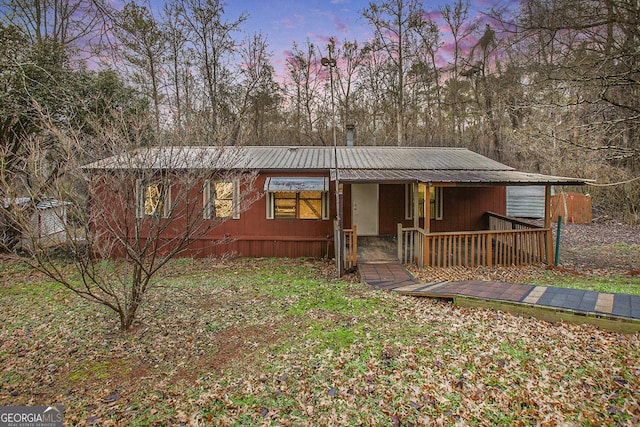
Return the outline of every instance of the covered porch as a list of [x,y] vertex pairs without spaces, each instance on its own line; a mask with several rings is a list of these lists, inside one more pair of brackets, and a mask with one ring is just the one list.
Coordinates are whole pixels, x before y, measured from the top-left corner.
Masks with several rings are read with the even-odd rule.
[[550,263],[553,257],[552,231],[549,224],[542,227],[516,219],[486,211],[488,230],[453,232],[438,232],[430,233],[422,228],[405,228],[398,224],[398,234],[397,257],[404,263],[415,263],[421,267],[443,267],[516,266]]
[[[336,227],[336,242],[341,242],[343,268],[348,270],[358,264],[358,247],[359,236],[391,237],[396,243],[396,259],[403,263],[414,263],[421,267],[439,267],[514,266],[552,263],[554,254],[553,234],[551,227],[551,186],[556,185],[583,185],[584,180],[524,173],[515,171],[393,171],[340,171],[339,204],[342,227]],[[506,186],[544,185],[545,190],[545,213],[542,225],[506,216]]]

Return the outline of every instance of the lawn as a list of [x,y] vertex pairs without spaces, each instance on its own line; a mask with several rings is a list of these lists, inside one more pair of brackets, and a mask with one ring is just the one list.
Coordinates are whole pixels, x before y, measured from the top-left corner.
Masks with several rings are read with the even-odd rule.
[[640,295],[640,277],[621,274],[582,274],[573,272],[569,274],[565,272],[550,270],[528,282],[526,282],[531,284],[579,289],[610,293],[622,293],[634,295]]
[[175,260],[144,306],[134,331],[124,334],[117,332],[117,320],[110,312],[87,303],[20,264],[0,263],[0,405],[43,405],[63,403],[68,425],[462,425],[637,425],[640,421],[640,334],[620,335],[587,325],[553,324],[489,310],[459,308],[447,303],[374,290],[352,278],[338,280],[330,263],[313,260]]

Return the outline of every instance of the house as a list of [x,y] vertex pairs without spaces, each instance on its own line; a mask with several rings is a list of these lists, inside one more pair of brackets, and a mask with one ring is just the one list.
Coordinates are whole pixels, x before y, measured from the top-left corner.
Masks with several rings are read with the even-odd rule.
[[[548,262],[553,252],[549,215],[545,216],[545,226],[539,227],[506,217],[506,186],[544,186],[546,212],[549,212],[551,185],[583,185],[585,180],[522,172],[466,149],[437,147],[390,147],[356,146],[326,147],[245,146],[241,147],[172,147],[144,149],[99,161],[85,167],[97,177],[117,171],[131,174],[131,196],[136,198],[136,210],[128,214],[142,219],[146,216],[167,216],[169,222],[178,220],[170,217],[176,194],[186,192],[176,190],[171,178],[191,170],[210,169],[212,175],[197,185],[203,190],[198,194],[204,217],[213,219],[223,216],[227,219],[194,240],[186,253],[190,256],[209,257],[230,254],[243,257],[335,257],[343,268],[354,262],[354,236],[393,236],[397,239],[398,257],[404,262],[416,262],[421,265],[505,265]],[[102,188],[94,197],[107,199],[114,198],[110,188]],[[245,209],[241,209],[240,193],[255,201]],[[152,179],[141,179],[142,173],[153,171]],[[242,182],[241,177],[253,174],[255,180]],[[222,176],[229,171],[237,172],[231,180]],[[169,238],[173,229],[168,228],[162,232]],[[211,244],[223,240],[224,244]]]
[[[61,201],[54,198],[44,198],[36,202],[31,198],[25,197],[11,199],[3,198],[3,208],[7,211],[12,208],[14,212],[10,217],[19,218],[19,223],[23,224],[23,228],[20,232],[16,247],[24,249],[29,249],[36,245],[42,247],[53,246],[64,242],[67,238],[67,207],[72,203],[65,201]],[[0,223],[0,229],[5,235],[7,225],[4,223],[7,219],[3,217]]]

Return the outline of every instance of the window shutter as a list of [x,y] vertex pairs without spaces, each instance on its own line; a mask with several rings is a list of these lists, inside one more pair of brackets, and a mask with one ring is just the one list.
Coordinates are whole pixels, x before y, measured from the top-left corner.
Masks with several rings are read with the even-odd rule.
[[166,182],[166,188],[164,198],[163,213],[163,217],[171,217],[172,207],[171,183],[168,179]]
[[210,189],[211,185],[211,181],[207,179],[208,180],[204,180],[203,187],[203,215],[204,219],[211,219],[211,193]]
[[144,218],[144,196],[143,179],[136,179],[135,198],[135,206],[136,218]]
[[240,217],[240,205],[239,201],[240,197],[240,184],[238,179],[234,179],[233,182],[233,193],[232,198],[233,214],[232,218],[235,219],[239,219]]
[[273,193],[271,192],[266,192],[266,198],[265,196],[266,202],[266,218],[269,219],[274,219]]

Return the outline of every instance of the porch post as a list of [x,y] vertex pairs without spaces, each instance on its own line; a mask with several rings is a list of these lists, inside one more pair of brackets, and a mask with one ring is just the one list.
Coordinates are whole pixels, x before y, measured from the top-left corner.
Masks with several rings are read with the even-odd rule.
[[425,234],[423,242],[423,266],[430,266],[429,262],[430,254],[430,249],[429,245],[430,239],[426,235],[430,233],[430,219],[431,193],[431,184],[430,182],[426,184],[425,193],[425,198],[424,203],[422,208],[424,212],[424,226]]
[[336,200],[336,211],[338,227],[338,242],[333,242],[338,245],[338,263],[339,277],[343,277],[345,270],[345,252],[343,214],[343,187],[339,182],[337,178],[335,182]]
[[412,204],[413,212],[412,210],[413,224],[414,229],[419,227],[419,205],[418,207],[419,201],[419,183],[412,183]]
[[431,208],[430,210],[431,204],[431,187],[432,187],[431,183],[427,183],[425,191],[425,197],[424,204],[422,208],[424,211],[425,224],[424,225],[425,233],[428,234],[430,233],[430,220],[431,222],[430,214]]
[[546,230],[546,261],[549,266],[553,259],[553,239],[551,227],[551,185],[547,184],[545,187],[545,211],[544,226]]

